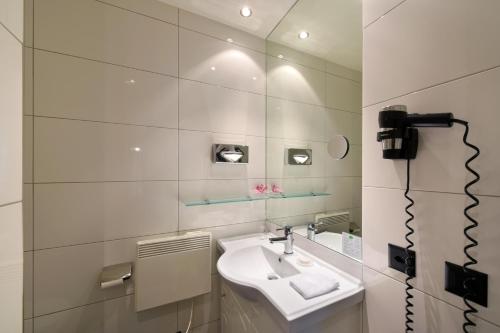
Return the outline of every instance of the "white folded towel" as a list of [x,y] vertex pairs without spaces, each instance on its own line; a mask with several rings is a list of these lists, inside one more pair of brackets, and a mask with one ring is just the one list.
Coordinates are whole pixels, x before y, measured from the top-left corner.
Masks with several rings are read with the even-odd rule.
[[308,299],[323,295],[335,290],[339,287],[339,283],[331,272],[321,268],[316,268],[308,272],[305,272],[296,276],[292,277],[290,280],[290,286],[306,299]]

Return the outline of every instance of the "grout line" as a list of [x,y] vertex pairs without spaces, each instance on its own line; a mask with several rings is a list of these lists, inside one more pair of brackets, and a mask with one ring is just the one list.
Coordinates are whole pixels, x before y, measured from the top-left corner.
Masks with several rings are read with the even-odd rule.
[[[448,301],[442,299],[431,294],[426,291],[422,290],[418,288],[414,284],[414,289],[422,293],[423,294],[448,305],[461,311],[465,310],[453,304]],[[363,263],[363,266],[365,266],[369,269],[374,271],[402,285],[405,285],[405,283],[394,277],[387,274],[383,272],[378,271],[377,269],[373,268],[365,263]],[[500,328],[500,324],[497,324],[476,314],[474,316],[478,319],[479,319],[492,325]]]
[[220,225],[201,227],[181,229],[165,232],[155,233],[151,234],[139,235],[96,241],[63,245],[57,246],[38,248],[32,248],[34,249],[26,252],[32,252],[35,254],[36,252],[54,250],[58,249],[69,248],[79,246],[83,246],[108,243],[120,241],[131,240],[141,238],[163,235],[167,235],[190,231],[201,230],[206,230],[218,228],[225,228],[240,225],[250,224],[264,221],[261,219],[256,219],[242,222]]
[[[257,178],[225,178],[203,179],[175,179],[153,180],[117,180],[95,181],[60,181],[44,182],[24,183],[27,184],[41,185],[60,184],[91,184],[114,183],[137,183],[160,182],[183,182],[206,181],[250,181],[266,179],[263,177],[259,177]],[[318,178],[329,178],[327,177],[315,177]]]
[[391,8],[386,12],[379,17],[369,23],[365,26],[364,25],[363,30],[367,28],[384,17],[385,16],[394,10],[408,0],[403,0]]
[[321,107],[329,110],[345,112],[349,113],[354,114],[362,115],[362,112],[358,112],[349,110],[342,109],[330,107],[326,105],[317,104],[290,99],[272,95],[268,95],[268,97],[272,98],[291,102],[299,104],[308,105],[317,107]]
[[22,203],[22,200],[17,200],[19,201],[10,202],[2,204],[0,204],[0,208],[2,208],[13,205],[17,204]]
[[17,41],[22,45],[20,46],[24,46],[23,40],[22,42],[4,23],[0,22],[0,26],[4,28],[7,32],[9,34]]
[[[31,247],[33,251],[32,258],[32,284],[31,289],[32,293],[31,298],[31,302],[32,316],[34,315],[35,301],[35,257],[34,253],[35,235],[35,193],[34,189],[35,169],[35,130],[34,117],[33,117],[31,133],[32,137],[32,141],[31,172],[32,173],[31,177],[33,184],[31,185],[32,207],[32,232]],[[33,48],[30,48],[31,58],[30,57],[31,64],[31,83],[30,81],[32,95],[30,97],[31,109],[32,117],[35,113],[35,105],[34,101],[35,91],[35,83],[34,85],[35,77],[35,52]],[[32,45],[34,48],[35,42],[35,6],[36,1],[32,0],[32,4],[33,6],[31,27],[32,29],[31,35],[32,41]],[[32,332],[35,332],[35,327],[34,320],[32,320]]]
[[[458,195],[462,196],[466,196],[466,195],[463,191],[461,192],[438,191],[434,190],[412,189],[411,189],[412,192],[434,193],[439,194]],[[385,187],[379,186],[372,186],[365,185],[361,186],[364,188],[381,189],[393,190],[404,191],[404,189],[402,188]],[[496,198],[500,198],[500,195],[486,194],[480,194],[474,191],[470,192],[480,197]]]
[[[173,23],[160,18],[151,16],[137,11],[132,10],[128,8],[119,6],[105,1],[106,0],[95,0],[95,1],[108,6],[118,8],[123,10],[129,12],[142,16],[158,21],[171,25],[178,27],[178,23]],[[173,9],[178,9],[177,8],[173,6],[168,6],[175,8]]]
[[288,16],[288,15],[294,8],[297,4],[298,4],[299,0],[295,0],[295,1],[290,7],[283,15],[273,28],[268,34],[265,38],[266,42],[269,39],[272,34],[284,19],[284,18]]
[[[180,194],[180,147],[180,106],[181,103],[180,98],[180,79],[177,79],[177,125],[178,129],[177,134],[177,204],[177,232],[180,228],[180,205],[181,201]],[[177,29],[177,71],[180,75],[180,46],[181,42],[180,37],[180,29]],[[177,8],[177,15],[178,23],[180,23],[180,9]],[[177,305],[177,330],[179,329],[178,324],[179,319],[178,316],[178,302]]]
[[363,109],[368,108],[374,106],[378,104],[385,103],[392,100],[397,99],[428,90],[439,87],[440,86],[449,84],[459,80],[466,79],[473,76],[483,74],[489,71],[492,71],[500,68],[500,64],[492,67],[474,72],[466,74],[438,83],[427,86],[423,88],[406,93],[393,97],[366,105],[362,107]]

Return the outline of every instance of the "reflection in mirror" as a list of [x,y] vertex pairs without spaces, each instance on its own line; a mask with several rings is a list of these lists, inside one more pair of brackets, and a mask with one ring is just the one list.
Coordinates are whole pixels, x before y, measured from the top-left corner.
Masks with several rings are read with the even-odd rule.
[[[267,123],[266,135],[267,155],[267,185],[281,189],[285,193],[322,193],[322,196],[306,196],[267,201],[266,214],[270,223],[293,226],[296,234],[356,259],[361,260],[362,219],[361,214],[361,52],[362,40],[361,17],[361,0],[299,0],[267,39]],[[290,153],[295,147],[304,152],[314,152],[314,162],[311,154],[296,152],[290,157]]]

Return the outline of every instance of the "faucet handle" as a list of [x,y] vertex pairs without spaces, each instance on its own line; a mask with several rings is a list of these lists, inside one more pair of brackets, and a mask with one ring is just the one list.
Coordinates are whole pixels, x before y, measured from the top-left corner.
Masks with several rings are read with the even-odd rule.
[[292,226],[286,225],[282,228],[276,229],[278,231],[284,230],[285,237],[286,236],[287,236],[292,233]]

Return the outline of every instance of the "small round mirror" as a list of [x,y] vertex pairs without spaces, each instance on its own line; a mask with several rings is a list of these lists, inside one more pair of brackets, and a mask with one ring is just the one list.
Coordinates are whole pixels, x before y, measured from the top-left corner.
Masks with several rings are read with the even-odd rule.
[[349,151],[349,147],[350,147],[348,139],[345,136],[341,135],[337,135],[329,141],[327,147],[328,152],[331,157],[337,160],[339,160],[344,159],[347,155]]

